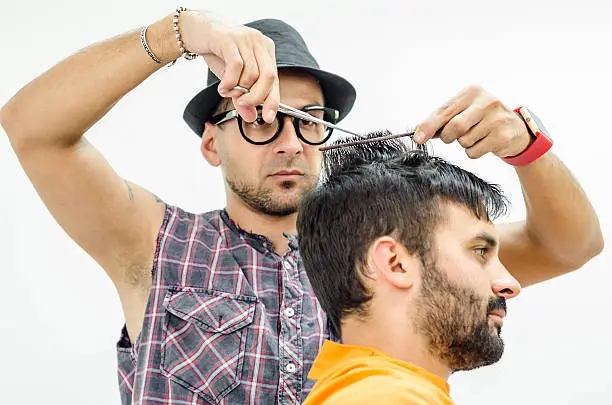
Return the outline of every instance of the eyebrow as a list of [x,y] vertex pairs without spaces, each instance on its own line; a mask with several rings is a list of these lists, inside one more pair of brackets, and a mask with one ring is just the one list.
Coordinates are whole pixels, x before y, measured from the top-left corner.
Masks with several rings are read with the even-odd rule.
[[490,234],[486,232],[482,232],[473,238],[473,240],[477,241],[481,241],[485,243],[490,247],[495,247],[499,244],[498,243],[497,239],[495,238]]
[[310,107],[324,107],[323,103],[312,103],[305,105],[302,107],[300,108],[302,109]]

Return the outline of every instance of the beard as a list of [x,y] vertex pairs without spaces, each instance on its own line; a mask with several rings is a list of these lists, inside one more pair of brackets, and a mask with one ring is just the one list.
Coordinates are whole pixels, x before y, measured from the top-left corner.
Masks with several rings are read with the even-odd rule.
[[501,297],[483,297],[478,295],[472,290],[452,282],[442,270],[431,260],[429,264],[423,261],[423,276],[422,293],[416,306],[416,318],[415,327],[420,335],[426,338],[430,354],[446,363],[452,372],[464,370],[469,370],[493,364],[501,359],[504,349],[504,343],[500,335],[502,328],[498,325],[490,325],[488,313],[496,309],[506,309],[505,299]]
[[[237,182],[227,178],[226,180],[231,190],[250,208],[255,211],[266,215],[280,217],[287,216],[296,213],[303,198],[314,186],[317,180],[312,176],[304,176],[308,184],[300,190],[297,198],[279,196],[275,196],[272,189],[268,188],[259,188],[250,184]],[[281,190],[290,191],[300,186],[294,181],[285,181],[280,183]]]

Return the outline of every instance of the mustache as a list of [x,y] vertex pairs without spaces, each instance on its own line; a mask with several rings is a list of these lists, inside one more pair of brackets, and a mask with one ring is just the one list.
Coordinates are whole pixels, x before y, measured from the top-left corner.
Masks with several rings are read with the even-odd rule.
[[501,309],[505,311],[507,314],[506,299],[503,297],[496,297],[494,298],[490,298],[488,304],[487,313],[489,313],[495,310]]
[[311,171],[308,164],[305,160],[295,157],[284,158],[278,159],[269,166],[269,170],[271,173],[283,170],[297,169],[307,174]]

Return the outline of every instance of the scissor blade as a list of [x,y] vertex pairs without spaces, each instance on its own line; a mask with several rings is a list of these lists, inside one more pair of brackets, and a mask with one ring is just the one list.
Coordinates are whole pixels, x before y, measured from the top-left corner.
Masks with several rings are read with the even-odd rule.
[[291,116],[299,118],[308,121],[318,123],[327,127],[330,127],[346,133],[360,137],[365,139],[365,135],[361,134],[345,129],[334,124],[318,118],[299,110],[281,103],[279,106],[279,111]]

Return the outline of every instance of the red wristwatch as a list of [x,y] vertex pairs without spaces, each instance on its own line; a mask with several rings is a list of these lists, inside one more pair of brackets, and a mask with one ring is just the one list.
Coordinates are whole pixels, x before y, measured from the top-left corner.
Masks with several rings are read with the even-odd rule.
[[527,107],[522,106],[515,109],[514,111],[522,118],[526,125],[529,132],[535,139],[523,152],[515,156],[501,158],[503,161],[514,166],[521,166],[526,165],[536,160],[550,150],[553,144],[552,139],[541,122],[536,115],[531,112]]

